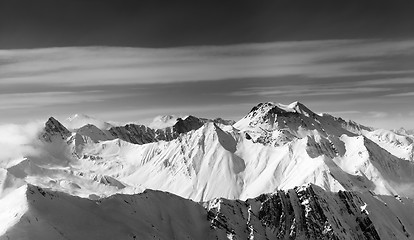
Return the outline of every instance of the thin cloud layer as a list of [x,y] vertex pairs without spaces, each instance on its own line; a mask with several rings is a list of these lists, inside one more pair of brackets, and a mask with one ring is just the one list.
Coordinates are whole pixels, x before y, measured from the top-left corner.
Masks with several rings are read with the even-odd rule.
[[100,102],[109,99],[118,97],[116,95],[105,93],[105,94],[99,91],[90,91],[68,92],[58,92],[46,92],[24,93],[16,93],[0,94],[0,110],[15,109],[22,109],[44,107],[60,105],[73,104],[82,104],[88,102]]
[[[233,78],[272,77],[292,75],[301,75],[307,77],[329,78],[347,76],[369,75],[374,72],[364,70],[376,65],[381,65],[384,57],[391,55],[396,56],[393,60],[398,62],[398,57],[405,58],[414,54],[414,41],[383,41],[340,40],[336,41],[320,41],[255,44],[247,44],[231,46],[201,47],[189,47],[166,49],[118,48],[93,47],[89,48],[61,48],[26,50],[0,50],[0,58],[1,62],[0,75],[2,85],[31,83],[42,84],[57,84],[75,86],[163,83],[208,80],[216,80]],[[377,73],[385,74],[396,73],[413,73],[414,69],[389,69],[385,71],[378,69]]]
[[[202,115],[214,106],[220,108],[221,117],[236,118],[241,117],[245,112],[240,107],[266,101],[278,101],[286,103],[297,100],[302,101],[318,112],[349,112],[353,111],[366,112],[370,111],[385,112],[390,115],[407,109],[414,90],[414,67],[407,63],[414,59],[414,40],[328,40],[320,41],[286,42],[221,46],[188,47],[157,49],[105,47],[80,47],[16,50],[0,50],[0,110],[3,114],[0,122],[10,122],[25,116],[28,111],[36,117],[45,117],[56,114],[63,117],[78,112],[101,116],[115,116],[114,121],[138,121],[162,114],[197,114]],[[409,123],[410,118],[403,124],[407,127],[414,125]],[[355,114],[345,114],[344,117],[354,117]],[[366,114],[372,118],[384,116]],[[110,115],[114,112],[119,112],[119,115]]]
[[40,148],[37,146],[38,138],[39,134],[42,129],[42,122],[32,122],[20,125],[14,124],[8,124],[0,125],[0,142],[2,149],[0,152],[0,168],[7,168],[10,163],[21,161],[25,157],[29,156],[27,155],[34,156],[39,155],[41,152]]

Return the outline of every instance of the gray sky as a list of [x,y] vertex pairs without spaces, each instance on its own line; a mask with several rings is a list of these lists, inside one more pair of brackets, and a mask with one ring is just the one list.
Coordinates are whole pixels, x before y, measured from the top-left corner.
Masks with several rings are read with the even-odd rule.
[[182,1],[174,2],[122,0],[1,0],[0,5],[0,123],[19,123],[55,116],[62,119],[76,113],[82,113],[111,121],[148,123],[154,116],[169,114],[185,115],[190,114],[202,117],[220,117],[238,120],[259,102],[273,101],[286,104],[298,100],[316,112],[326,112],[372,126],[387,128],[405,127],[414,129],[414,2],[401,0],[333,1],[324,0],[306,1],[295,0],[255,1]]
[[299,100],[316,112],[326,112],[373,126],[388,128],[403,126],[414,129],[414,40],[322,40],[316,41],[263,43],[225,46],[208,46],[155,49],[111,47],[79,47],[0,51],[0,100],[1,122],[23,122],[36,118],[45,118],[51,115],[63,118],[75,113],[83,113],[107,120],[126,122],[132,121],[145,123],[157,115],[170,114],[184,115],[189,114],[204,117],[219,117],[239,119],[258,103],[268,101],[287,103]]

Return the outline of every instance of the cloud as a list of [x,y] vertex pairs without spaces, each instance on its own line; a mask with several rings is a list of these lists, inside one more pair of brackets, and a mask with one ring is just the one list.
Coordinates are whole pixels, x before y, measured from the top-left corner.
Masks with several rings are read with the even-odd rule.
[[410,78],[398,78],[380,79],[370,80],[364,81],[357,83],[357,85],[362,86],[382,85],[414,85],[414,77]]
[[333,83],[329,85],[317,83],[304,83],[300,85],[289,85],[274,87],[255,87],[247,88],[230,93],[231,95],[238,96],[242,96],[259,95],[257,96],[273,95],[297,97],[313,96],[317,96],[321,97],[326,96],[345,95],[358,94],[365,94],[372,93],[385,92],[393,89],[390,88],[364,87],[353,88],[342,83]]
[[361,111],[349,110],[347,111],[330,111],[329,114],[334,115],[338,115],[347,114],[345,115],[352,114],[361,114]]
[[[244,44],[228,46],[191,47],[156,49],[103,47],[88,47],[58,48],[27,50],[0,50],[0,62],[5,62],[0,68],[0,86],[23,84],[31,84],[85,86],[160,83],[227,79],[232,78],[271,77],[297,75],[302,75],[308,77],[330,78],[344,76],[354,76],[371,75],[375,72],[370,71],[369,66],[381,64],[381,59],[390,54],[397,55],[414,54],[414,41],[345,40],[327,40],[323,41],[287,42],[278,43]],[[388,74],[393,73],[413,73],[413,69],[389,69],[387,70],[376,70],[376,73]]]
[[384,112],[371,111],[367,113],[369,114],[371,118],[384,118],[388,116],[388,113]]
[[414,96],[414,92],[405,92],[403,93],[399,93],[385,95],[388,97],[412,97]]
[[37,108],[42,107],[63,105],[74,104],[80,104],[88,102],[101,102],[106,100],[115,98],[119,97],[123,97],[127,94],[118,94],[106,93],[102,91],[89,91],[67,92],[58,92],[47,92],[25,93],[18,93],[0,94],[0,110],[18,109]]
[[30,122],[32,123],[22,124],[23,125],[10,124],[0,125],[0,144],[1,148],[0,155],[0,167],[6,168],[11,166],[9,165],[16,161],[20,161],[24,157],[31,155],[31,156],[38,155],[42,152],[41,151],[38,145],[38,138],[39,134],[43,127],[43,124],[40,122]]

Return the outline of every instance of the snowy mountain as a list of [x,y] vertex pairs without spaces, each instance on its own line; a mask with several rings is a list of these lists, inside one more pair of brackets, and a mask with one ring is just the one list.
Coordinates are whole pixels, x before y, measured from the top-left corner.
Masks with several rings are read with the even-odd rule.
[[[317,114],[298,101],[288,105],[268,102],[259,104],[237,122],[217,118],[212,120],[192,116],[159,118],[160,122],[169,122],[163,128],[132,124],[121,126],[106,125],[104,121],[81,117],[83,126],[64,124],[51,117],[29,147],[37,150],[15,159],[0,169],[0,202],[8,211],[0,213],[0,236],[5,239],[98,239],[146,239],[150,238],[169,239],[173,236],[178,239],[284,239],[288,238],[307,239],[411,239],[414,232],[414,223],[409,213],[413,212],[414,184],[414,137],[407,134],[372,128],[326,114]],[[104,226],[105,230],[97,233],[92,230],[98,226]],[[70,220],[79,218],[86,220],[78,222]],[[57,209],[72,209],[60,213]],[[12,198],[19,202],[14,207]],[[87,222],[97,224],[90,227]],[[167,207],[178,205],[177,209]],[[196,224],[188,229],[190,223]]]
[[380,129],[368,132],[364,135],[376,143],[384,149],[396,156],[402,159],[413,161],[414,159],[414,136],[407,135],[403,134],[399,134],[388,130]]
[[402,128],[391,130],[395,133],[401,135],[405,135],[414,136],[414,130],[411,129],[409,130],[406,129],[401,127]]
[[117,194],[110,197],[97,200],[75,197],[65,193],[52,191],[31,185],[24,185],[0,200],[0,205],[2,220],[0,224],[0,239],[412,239],[414,231],[414,220],[411,216],[414,212],[414,204],[411,199],[341,191],[337,193],[326,192],[314,185],[299,187],[286,191],[278,191],[272,194],[263,194],[255,198],[244,201],[219,198],[200,204],[168,193],[150,190],[134,195]]
[[84,114],[74,114],[74,115],[68,118],[63,121],[64,125],[69,129],[73,129],[72,130],[80,128],[88,124],[94,125],[95,126],[100,129],[105,130],[106,130],[114,126],[114,125],[104,121],[95,118]]

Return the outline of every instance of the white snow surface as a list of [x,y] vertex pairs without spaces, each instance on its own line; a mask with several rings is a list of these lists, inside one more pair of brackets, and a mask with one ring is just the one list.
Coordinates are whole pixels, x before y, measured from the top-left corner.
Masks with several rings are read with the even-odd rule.
[[414,136],[410,135],[405,135],[396,133],[392,131],[381,129],[369,132],[364,132],[364,135],[395,156],[410,161],[414,161]]
[[135,193],[147,188],[167,191],[197,201],[205,201],[220,197],[243,200],[280,189],[288,189],[305,184],[313,183],[328,191],[351,190],[364,192],[369,191],[389,195],[414,196],[414,167],[412,161],[412,139],[389,131],[376,130],[358,135],[350,132],[328,115],[318,116],[300,103],[296,102],[289,105],[267,103],[260,105],[230,128],[221,129],[219,125],[209,122],[200,128],[181,135],[172,141],[162,141],[139,145],[113,138],[108,131],[100,129],[89,123],[73,132],[70,137],[49,142],[38,141],[37,147],[42,149],[42,155],[26,156],[16,164],[3,170],[21,181],[66,192],[83,197],[91,195],[108,196],[117,193]]
[[[36,211],[44,211],[47,205],[41,204],[34,209],[28,202],[27,189],[37,186],[54,191],[63,199],[62,206],[52,205],[50,209],[60,209],[64,206],[82,219],[96,219],[105,218],[105,214],[116,214],[114,202],[105,207],[113,212],[97,215],[95,210],[79,214],[79,210],[91,207],[89,200],[109,199],[118,194],[135,194],[151,189],[169,192],[197,202],[213,200],[219,198],[247,200],[264,193],[272,193],[279,189],[286,190],[312,183],[329,192],[336,192],[345,190],[381,196],[383,200],[395,195],[407,197],[411,207],[414,189],[413,137],[384,130],[362,131],[356,133],[330,115],[316,115],[299,101],[288,105],[269,103],[259,105],[231,127],[222,128],[210,121],[200,128],[181,135],[172,141],[162,141],[139,145],[112,138],[108,130],[112,124],[82,115],[76,115],[63,123],[72,133],[65,139],[55,138],[50,142],[37,139],[34,144],[39,151],[13,160],[13,165],[0,168],[0,236],[18,223],[24,214],[33,222]],[[174,116],[156,118],[152,125],[161,128],[176,122]],[[179,234],[181,228],[195,219],[179,219],[180,223],[167,218],[163,220],[173,222],[174,234]],[[364,199],[367,205],[363,208],[371,215],[378,216],[378,221],[384,221],[381,214],[371,210],[379,203]],[[57,231],[45,225],[46,239],[59,239]],[[145,204],[140,211],[149,219],[161,213],[157,210],[145,210]],[[191,239],[206,233],[201,225],[188,234]],[[76,230],[63,221],[62,226],[73,235],[68,239],[77,239]],[[404,209],[393,208],[393,213],[398,212],[400,218],[408,218]],[[144,224],[148,234],[154,231],[154,226]],[[72,210],[72,196],[80,201]],[[130,235],[127,226],[116,230]],[[100,236],[113,236],[117,234],[103,231]],[[179,209],[172,208],[165,211],[177,211],[174,216],[179,215]],[[102,224],[112,224],[119,220],[113,219]],[[135,236],[148,237],[144,231]],[[390,207],[395,206],[385,200]]]

